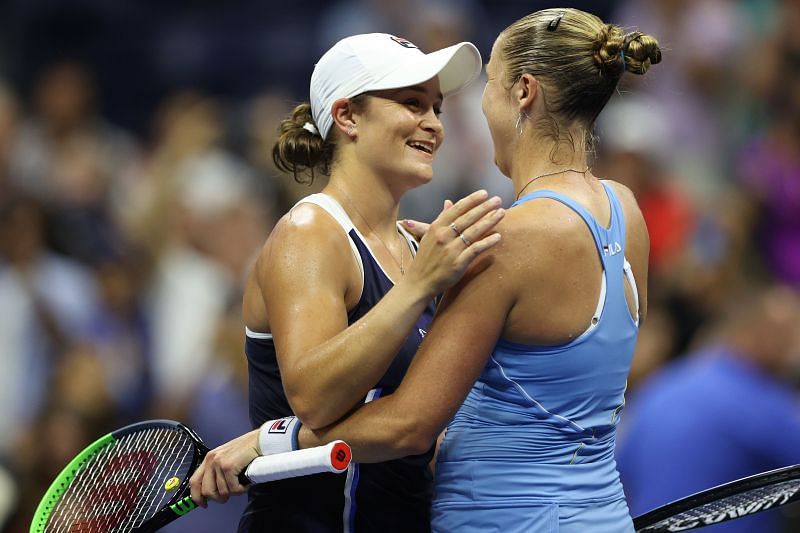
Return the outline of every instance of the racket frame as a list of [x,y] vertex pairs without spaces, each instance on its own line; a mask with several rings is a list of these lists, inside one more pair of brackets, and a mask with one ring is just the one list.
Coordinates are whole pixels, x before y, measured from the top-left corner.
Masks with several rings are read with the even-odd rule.
[[696,524],[688,524],[684,525],[676,524],[677,528],[672,528],[667,524],[658,528],[653,528],[659,523],[702,506],[739,494],[790,481],[800,479],[800,465],[789,466],[757,474],[722,484],[693,494],[656,508],[633,519],[634,529],[638,532],[654,533],[659,532],[685,531],[755,514],[759,512],[777,508],[784,505],[800,500],[800,487],[791,494],[782,499],[778,499],[767,506],[760,506],[756,509],[736,516],[729,515],[714,522],[705,521],[701,518],[696,518]]
[[185,477],[175,489],[172,498],[158,511],[140,526],[132,530],[136,533],[149,533],[155,531],[197,507],[189,494],[189,478],[202,461],[208,449],[194,430],[178,422],[161,419],[156,419],[132,424],[118,429],[99,438],[76,455],[58,475],[43,496],[34,514],[29,533],[46,533],[47,521],[73,480],[88,462],[108,447],[131,433],[147,429],[164,429],[181,431],[189,437],[193,446],[190,466]]

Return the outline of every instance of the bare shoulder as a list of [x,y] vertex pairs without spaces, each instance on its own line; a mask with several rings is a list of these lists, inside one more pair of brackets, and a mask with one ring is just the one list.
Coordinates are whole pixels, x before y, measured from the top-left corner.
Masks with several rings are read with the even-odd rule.
[[[498,227],[507,243],[515,247],[547,246],[546,250],[562,249],[573,243],[583,241],[579,237],[585,233],[586,229],[585,223],[579,214],[560,202],[549,198],[537,198],[507,211],[505,218]],[[505,238],[507,233],[509,238]]]
[[488,251],[495,276],[511,286],[514,292],[519,292],[520,286],[533,282],[548,283],[562,273],[565,265],[581,264],[586,257],[596,253],[592,240],[586,238],[586,226],[579,215],[559,202],[545,198],[532,200],[514,208],[507,210],[506,215],[496,228],[503,238],[499,244]]
[[351,254],[345,231],[329,213],[317,205],[309,203],[300,203],[279,219],[263,246],[256,263],[256,269],[262,272],[266,269],[284,266],[292,270],[310,262],[318,262],[332,264],[346,264]]

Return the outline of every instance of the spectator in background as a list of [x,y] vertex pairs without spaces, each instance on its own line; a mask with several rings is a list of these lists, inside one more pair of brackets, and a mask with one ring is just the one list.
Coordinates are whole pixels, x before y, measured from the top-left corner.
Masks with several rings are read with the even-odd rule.
[[729,167],[725,162],[729,152],[730,131],[723,126],[723,111],[732,93],[727,87],[732,68],[739,60],[739,51],[744,50],[749,42],[749,32],[737,2],[722,0],[661,0],[657,2],[643,2],[632,0],[621,0],[613,18],[622,24],[651,28],[652,32],[660,37],[670,58],[668,64],[640,87],[635,87],[635,92],[651,96],[657,104],[658,120],[666,126],[673,167],[668,170],[685,179],[683,184],[699,199],[712,202],[720,189],[726,186]]
[[[434,166],[435,179],[428,186],[410,191],[404,197],[401,203],[401,216],[419,220],[432,220],[440,210],[440,198],[461,198],[473,190],[484,189],[503,198],[506,205],[510,205],[513,199],[513,186],[495,167],[490,133],[481,110],[481,101],[486,75],[482,72],[478,81],[448,99],[444,104],[440,117],[447,133],[447,140],[438,151]],[[437,50],[448,43],[466,40],[475,33],[476,21],[483,19],[474,15],[481,13],[473,2],[456,3],[449,1],[422,2],[417,9],[420,15],[414,26],[414,34],[420,36],[419,46],[427,50]]]
[[800,39],[797,29],[800,24],[800,2],[785,2],[780,30],[775,38],[761,46],[759,57],[765,57],[765,63],[770,66],[767,70],[764,94],[767,105],[767,125],[763,131],[747,140],[738,155],[738,173],[750,203],[750,207],[757,218],[757,225],[752,235],[758,255],[768,273],[800,290]]
[[144,286],[146,312],[152,326],[152,383],[158,417],[180,418],[213,358],[214,335],[219,319],[225,316],[229,303],[241,294],[244,270],[271,224],[268,217],[269,204],[257,192],[251,167],[225,148],[226,133],[221,102],[196,90],[180,90],[164,101],[156,117],[152,144],[136,181],[132,183],[122,218],[128,239],[146,251],[151,271]]
[[[787,378],[796,374],[800,360],[800,296],[787,288],[776,286],[753,292],[746,297],[733,299],[720,329],[709,337],[695,353],[658,371],[630,397],[620,429],[617,462],[631,511],[634,516],[695,492],[750,475],[800,462],[800,395]],[[711,527],[708,531],[749,532],[778,532],[779,515],[769,512]]]
[[66,254],[87,262],[112,250],[118,252],[120,243],[114,225],[112,209],[120,194],[125,173],[137,158],[136,145],[129,135],[106,120],[99,113],[93,74],[88,66],[75,61],[61,61],[43,68],[34,90],[33,107],[34,113],[22,122],[11,153],[11,178],[18,189],[52,207],[54,245]]
[[41,203],[33,199],[21,197],[7,200],[0,205],[0,318],[0,433],[0,454],[7,452],[20,433],[32,423],[44,401],[54,365],[67,348],[86,341],[90,337],[92,320],[98,311],[97,285],[90,269],[68,257],[55,253],[46,242],[46,215]]
[[0,198],[8,197],[11,193],[12,187],[10,173],[11,175],[10,163],[12,146],[15,141],[20,117],[20,113],[16,96],[10,87],[6,86],[1,78],[0,80]]

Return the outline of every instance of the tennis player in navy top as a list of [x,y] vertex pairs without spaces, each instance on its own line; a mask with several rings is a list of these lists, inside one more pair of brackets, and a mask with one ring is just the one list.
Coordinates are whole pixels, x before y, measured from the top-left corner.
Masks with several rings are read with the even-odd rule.
[[[305,172],[331,174],[324,191],[301,200],[275,225],[248,279],[243,305],[250,376],[250,415],[255,430],[211,452],[191,480],[193,499],[200,504],[207,498],[223,501],[244,489],[230,472],[239,471],[257,455],[294,449],[299,427],[323,428],[365,403],[391,393],[399,385],[433,317],[435,298],[461,277],[470,262],[501,239],[492,229],[504,215],[500,199],[479,191],[445,208],[429,228],[421,245],[397,222],[399,201],[404,193],[433,179],[432,161],[445,136],[439,116],[445,97],[474,80],[481,70],[481,58],[475,46],[464,42],[426,55],[406,39],[386,34],[362,34],[343,39],[325,53],[316,65],[310,83],[310,104],[301,104],[283,121],[273,155],[277,166],[300,177]],[[432,482],[430,467],[434,441],[423,450],[374,464],[353,464],[345,475],[323,474],[253,486],[238,531],[429,531]]]

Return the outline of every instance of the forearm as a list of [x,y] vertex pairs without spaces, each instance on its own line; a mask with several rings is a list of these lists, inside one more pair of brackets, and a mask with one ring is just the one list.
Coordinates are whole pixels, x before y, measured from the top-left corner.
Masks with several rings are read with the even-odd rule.
[[334,440],[344,440],[352,449],[354,461],[370,463],[387,461],[411,455],[425,453],[434,443],[439,431],[410,415],[401,413],[393,409],[384,409],[391,396],[367,404],[345,419],[324,428],[312,429],[303,425],[298,434],[298,445],[300,449],[324,445]]

